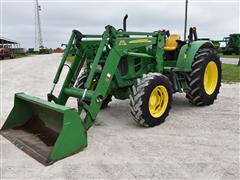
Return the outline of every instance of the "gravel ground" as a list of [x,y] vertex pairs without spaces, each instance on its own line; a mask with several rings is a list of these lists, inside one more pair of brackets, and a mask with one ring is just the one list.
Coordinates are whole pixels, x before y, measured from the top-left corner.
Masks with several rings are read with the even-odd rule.
[[239,59],[237,58],[220,58],[222,62],[222,63],[227,64],[238,64]]
[[[175,94],[173,100],[173,106],[170,114],[165,123],[159,126],[152,128],[144,128],[137,126],[131,117],[128,106],[128,100],[122,101],[114,100],[110,103],[110,107],[103,110],[99,113],[96,124],[88,131],[88,139],[89,145],[85,150],[73,156],[63,159],[48,167],[43,166],[34,160],[3,138],[1,137],[1,179],[100,179],[210,179],[240,179],[239,158],[239,104],[240,106],[239,95],[240,84],[222,84],[221,92],[215,104],[207,107],[194,107],[188,103],[183,94]],[[1,112],[0,119],[3,124],[13,105],[13,95],[17,92],[25,92],[31,95],[46,99],[46,95],[51,88],[51,83],[57,68],[61,54],[50,54],[11,60],[0,61],[1,69]],[[75,100],[70,99],[68,106],[76,107]]]

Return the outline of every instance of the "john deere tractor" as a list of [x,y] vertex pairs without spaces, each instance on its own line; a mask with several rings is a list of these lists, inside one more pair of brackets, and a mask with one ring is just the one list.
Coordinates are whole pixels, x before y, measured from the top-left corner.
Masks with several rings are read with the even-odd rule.
[[[102,35],[87,35],[73,29],[72,33],[53,81],[53,87],[51,91],[47,96],[47,101],[21,93],[16,93],[15,96],[14,106],[3,126],[0,133],[6,138],[22,150],[37,160],[45,165],[51,164],[58,160],[78,152],[87,147],[87,131],[94,123],[101,108],[105,108],[114,96],[117,99],[130,99],[130,106],[132,117],[139,125],[146,127],[152,127],[161,124],[166,120],[171,108],[173,93],[179,92],[186,93],[186,97],[190,103],[197,106],[201,106],[213,104],[218,95],[221,82],[221,63],[212,43],[208,41],[197,40],[196,28],[191,28],[187,41],[182,41],[179,34],[172,34],[168,31],[162,30],[151,32],[136,32],[126,31],[126,16],[124,19],[124,25],[123,29],[117,29],[110,25],[106,26]],[[54,95],[55,85],[58,83],[62,70],[66,64],[66,60],[72,47],[76,50],[75,56],[70,66],[64,82],[58,95]],[[69,97],[76,97],[78,104],[78,109],[67,107],[65,105]]]
[[230,34],[229,37],[225,37],[222,41],[219,42],[224,42],[226,43],[225,47],[222,48],[222,53],[225,55],[231,55],[233,54],[240,55],[240,34],[234,33],[236,34]]

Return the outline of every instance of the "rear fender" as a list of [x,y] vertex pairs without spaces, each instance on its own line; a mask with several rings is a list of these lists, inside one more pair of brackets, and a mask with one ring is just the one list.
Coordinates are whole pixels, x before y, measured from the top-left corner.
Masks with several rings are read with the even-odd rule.
[[190,72],[191,70],[192,63],[194,60],[194,58],[199,49],[203,47],[208,48],[214,48],[212,42],[208,41],[194,41],[189,44],[183,45],[178,56],[176,67],[181,71],[184,72]]

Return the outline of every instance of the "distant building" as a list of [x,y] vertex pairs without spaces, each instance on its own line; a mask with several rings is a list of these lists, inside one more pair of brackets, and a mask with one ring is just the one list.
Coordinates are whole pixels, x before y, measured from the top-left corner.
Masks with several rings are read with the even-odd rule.
[[21,48],[20,43],[20,42],[15,41],[4,37],[0,37],[0,48],[6,48],[10,50],[11,52],[16,53],[25,53],[25,49],[23,48]]

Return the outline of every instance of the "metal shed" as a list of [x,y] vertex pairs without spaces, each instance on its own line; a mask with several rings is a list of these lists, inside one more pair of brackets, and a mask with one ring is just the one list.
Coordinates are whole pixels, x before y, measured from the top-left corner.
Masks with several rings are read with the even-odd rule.
[[22,48],[21,48],[20,44],[21,43],[14,40],[8,39],[10,38],[0,37],[0,48],[6,48],[13,52],[14,53],[24,53],[24,49]]

